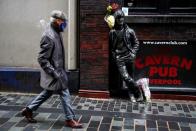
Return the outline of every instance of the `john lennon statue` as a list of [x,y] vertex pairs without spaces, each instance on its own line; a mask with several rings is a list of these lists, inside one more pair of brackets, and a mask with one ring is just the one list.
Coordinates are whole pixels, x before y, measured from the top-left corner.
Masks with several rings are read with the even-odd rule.
[[135,81],[133,77],[134,77],[133,72],[134,74],[134,63],[136,56],[136,54],[139,48],[139,42],[135,34],[134,30],[129,27],[124,21],[124,16],[125,16],[122,10],[121,9],[117,9],[114,11],[109,15],[106,15],[105,20],[108,24],[111,29],[109,33],[109,43],[111,48],[110,49],[112,56],[112,58],[116,64],[120,75],[125,84],[128,89],[130,100],[133,102],[138,101],[136,102],[140,102],[143,101],[143,97],[141,89],[139,87]]

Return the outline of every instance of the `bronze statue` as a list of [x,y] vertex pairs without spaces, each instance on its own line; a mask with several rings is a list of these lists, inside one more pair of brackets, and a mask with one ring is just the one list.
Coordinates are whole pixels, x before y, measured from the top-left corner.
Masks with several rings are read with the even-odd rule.
[[[119,9],[112,13],[112,15],[114,18],[114,25],[112,29],[110,30],[109,35],[109,43],[111,47],[111,50],[112,58],[115,62],[117,66],[119,73],[121,77],[128,89],[130,100],[133,102],[137,101],[138,102],[143,101],[142,91],[141,91],[139,87],[136,83],[133,77],[135,76],[133,75],[134,69],[134,63],[136,56],[136,54],[139,48],[139,42],[137,38],[133,29],[129,28],[129,27],[124,21],[124,14],[122,10],[120,9]],[[128,71],[128,67],[129,69],[131,71]]]

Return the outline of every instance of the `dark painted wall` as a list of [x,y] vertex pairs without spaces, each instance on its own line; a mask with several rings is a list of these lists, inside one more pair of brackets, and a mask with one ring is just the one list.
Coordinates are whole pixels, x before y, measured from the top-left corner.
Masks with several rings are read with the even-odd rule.
[[[0,91],[3,92],[9,92],[32,93],[39,93],[43,90],[42,89],[40,86],[40,73],[38,69],[34,69],[18,68],[10,68],[4,67],[6,68],[1,67],[0,70]],[[68,72],[67,72],[69,80],[69,89],[71,93],[77,93],[79,88],[79,75],[78,71],[70,71]]]

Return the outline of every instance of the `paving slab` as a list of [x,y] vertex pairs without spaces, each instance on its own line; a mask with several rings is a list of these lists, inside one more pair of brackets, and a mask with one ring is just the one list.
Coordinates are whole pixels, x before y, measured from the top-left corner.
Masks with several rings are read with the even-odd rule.
[[32,124],[27,123],[27,122],[20,113],[21,109],[30,103],[36,96],[31,94],[17,94],[1,92],[0,95],[0,131],[196,131],[196,101],[188,101],[166,100],[154,100],[150,103],[132,103],[128,100],[122,99],[98,99],[79,97],[75,95],[71,95],[71,103],[74,110],[76,114],[76,119],[82,123],[84,128],[80,129],[74,129],[64,126],[64,116],[61,103],[58,95],[54,95],[45,102],[40,107],[34,114],[34,116],[38,123]]

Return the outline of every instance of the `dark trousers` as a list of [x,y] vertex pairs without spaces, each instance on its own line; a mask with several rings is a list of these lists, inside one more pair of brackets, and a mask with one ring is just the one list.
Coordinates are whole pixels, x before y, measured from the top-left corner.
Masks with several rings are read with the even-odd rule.
[[134,95],[137,99],[140,95],[140,93],[139,88],[134,80],[134,70],[135,66],[134,65],[134,61],[129,59],[123,60],[116,59],[116,63],[120,74],[123,80],[126,84],[127,88],[128,86],[129,94],[134,94]]

